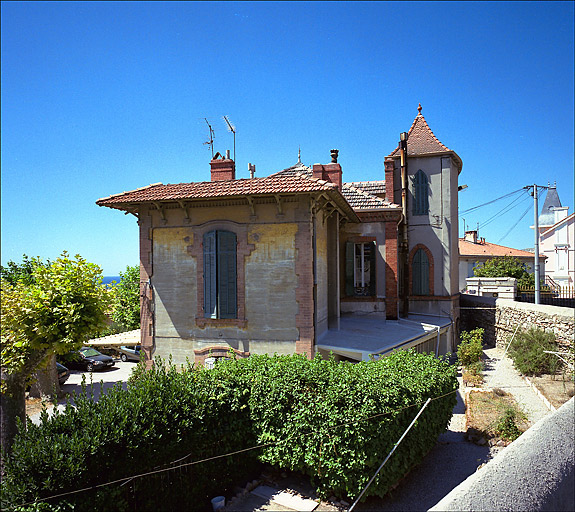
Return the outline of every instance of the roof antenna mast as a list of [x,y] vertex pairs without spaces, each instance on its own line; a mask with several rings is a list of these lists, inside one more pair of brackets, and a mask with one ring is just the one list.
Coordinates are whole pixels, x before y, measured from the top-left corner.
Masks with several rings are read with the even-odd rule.
[[224,115],[223,118],[228,126],[229,132],[230,130],[233,134],[234,142],[234,162],[236,162],[236,128],[232,125],[227,116]]
[[208,121],[207,118],[204,118],[209,128],[209,140],[206,142],[204,142],[204,145],[209,145],[211,149],[212,156],[212,160],[214,156],[213,148],[213,144],[215,136],[215,133]]

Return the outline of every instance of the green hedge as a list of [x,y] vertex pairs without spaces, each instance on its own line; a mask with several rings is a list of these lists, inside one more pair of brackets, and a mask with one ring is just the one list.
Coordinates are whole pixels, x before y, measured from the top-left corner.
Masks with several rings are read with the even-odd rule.
[[212,370],[186,368],[183,372],[159,362],[151,372],[139,371],[129,382],[128,390],[115,389],[95,403],[80,397],[75,408],[43,420],[40,426],[31,425],[15,442],[12,455],[6,461],[6,474],[2,483],[3,503],[15,504],[152,470],[189,454],[184,463],[261,444],[272,443],[263,448],[130,482],[124,486],[114,485],[64,498],[83,510],[172,510],[187,505],[194,509],[209,509],[209,498],[250,477],[258,458],[279,468],[299,470],[311,476],[320,494],[353,498],[357,496],[428,397],[448,395],[431,403],[365,495],[383,495],[433,447],[439,434],[446,428],[456,401],[456,368],[429,355],[400,351],[378,361],[354,364],[316,358],[310,361],[301,356],[253,356],[247,359],[220,363]]

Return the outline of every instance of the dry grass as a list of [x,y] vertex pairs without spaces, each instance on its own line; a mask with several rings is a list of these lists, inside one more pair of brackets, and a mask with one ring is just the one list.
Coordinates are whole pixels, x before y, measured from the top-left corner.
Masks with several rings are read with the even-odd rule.
[[507,411],[511,409],[515,417],[515,424],[520,432],[523,433],[529,428],[530,424],[525,416],[520,410],[513,396],[499,389],[488,391],[472,390],[469,394],[467,399],[466,418],[467,438],[472,441],[478,444],[495,444],[499,443],[508,444],[511,440],[504,435],[498,432],[497,426]]

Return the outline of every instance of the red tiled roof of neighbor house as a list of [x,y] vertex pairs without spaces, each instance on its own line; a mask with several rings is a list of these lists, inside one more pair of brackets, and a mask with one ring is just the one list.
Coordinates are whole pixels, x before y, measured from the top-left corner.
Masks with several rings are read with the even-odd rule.
[[[497,257],[510,256],[522,258],[534,258],[534,254],[527,251],[511,248],[483,241],[475,243],[464,239],[459,239],[459,248],[460,256],[480,256]],[[541,259],[546,256],[540,255]]]
[[[430,128],[421,112],[421,104],[419,104],[418,111],[418,115],[416,116],[408,133],[407,146],[407,152],[408,156],[417,156],[442,153],[450,153],[454,155],[459,167],[462,167],[462,162],[458,155],[453,151],[440,142]],[[396,149],[387,157],[399,157],[400,153],[399,143]]]
[[133,203],[174,200],[197,200],[219,198],[231,198],[237,196],[296,193],[322,191],[331,191],[336,189],[335,185],[322,180],[317,180],[297,175],[287,177],[276,176],[248,179],[170,184],[165,184],[158,183],[130,191],[100,199],[96,203],[100,206],[110,206]]

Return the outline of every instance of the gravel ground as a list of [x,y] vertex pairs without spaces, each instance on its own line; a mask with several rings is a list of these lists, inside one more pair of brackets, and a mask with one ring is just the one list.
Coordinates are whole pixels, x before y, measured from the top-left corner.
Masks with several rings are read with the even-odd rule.
[[487,358],[485,362],[486,367],[484,371],[485,385],[484,387],[489,389],[500,388],[514,396],[522,410],[527,416],[531,424],[535,423],[551,412],[529,385],[514,368],[511,360],[507,355],[502,360],[503,350],[496,348],[490,348],[483,351]]

